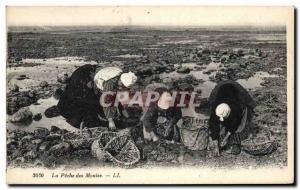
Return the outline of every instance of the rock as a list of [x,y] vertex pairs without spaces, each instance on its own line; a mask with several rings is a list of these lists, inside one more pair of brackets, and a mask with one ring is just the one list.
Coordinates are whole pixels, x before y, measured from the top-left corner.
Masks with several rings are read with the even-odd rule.
[[22,58],[20,57],[16,57],[15,60],[17,62],[21,62],[22,60]]
[[69,77],[67,73],[65,72],[61,72],[63,73],[59,73],[57,77],[57,81],[61,83],[67,83],[69,79]]
[[45,138],[50,134],[50,131],[48,129],[44,128],[37,128],[39,129],[35,129],[34,132],[34,136],[40,138],[44,139]]
[[24,107],[26,108],[21,108],[19,111],[12,115],[12,118],[11,116],[10,121],[14,123],[27,121],[32,119],[32,113],[29,109],[28,107]]
[[39,121],[43,118],[42,117],[41,113],[37,113],[39,114],[35,114],[33,117],[33,120],[38,121]]
[[229,79],[228,78],[228,77],[226,73],[222,72],[218,71],[220,72],[217,72],[214,78],[210,78],[214,80],[213,81],[219,82],[220,81]]
[[56,117],[60,115],[58,107],[56,105],[54,106],[53,106],[49,108],[47,108],[45,112],[45,116],[48,118],[51,118]]
[[20,164],[25,162],[27,160],[23,157],[19,157],[14,160],[14,164]]
[[32,150],[28,152],[24,155],[25,160],[26,159],[30,159],[31,160],[37,158],[37,152],[33,150]]
[[240,57],[244,56],[244,54],[243,50],[239,49],[237,52],[237,55]]
[[229,54],[229,59],[232,60],[237,58],[236,54],[232,53]]
[[25,107],[37,102],[37,98],[35,93],[30,91],[21,91],[23,92],[12,93],[8,93],[7,96],[7,114],[10,115],[11,115],[17,112],[20,108]]
[[190,73],[190,69],[187,67],[181,67],[177,69],[177,73],[187,74]]
[[240,68],[246,68],[247,67],[247,63],[246,62],[242,62],[241,64],[240,62]]
[[223,50],[222,55],[227,55],[228,53],[228,51],[227,50]]
[[220,60],[221,63],[226,63],[227,61],[227,57],[223,56],[222,56]]
[[12,139],[17,138],[16,133],[15,131],[11,132],[8,132],[7,137],[7,138],[11,138]]
[[24,142],[25,141],[29,141],[33,139],[34,137],[34,136],[29,134],[25,136],[20,140]]
[[49,85],[47,81],[43,81],[38,85],[42,88],[45,88],[49,86]]
[[57,144],[53,146],[48,150],[48,154],[58,156],[64,156],[70,153],[70,152],[72,148],[70,144],[65,142],[64,142]]
[[144,66],[142,67],[141,67],[137,69],[137,73],[135,73],[139,76],[151,76],[153,73],[153,69],[152,71],[153,68],[149,66],[150,67],[145,66],[147,67]]
[[31,141],[33,144],[40,144],[44,141],[41,139],[35,139]]
[[38,167],[41,168],[45,167],[44,163],[40,160],[39,159],[35,160],[35,162],[33,163],[33,167],[36,168]]
[[41,161],[44,166],[50,168],[55,168],[57,165],[62,164],[63,160],[62,159],[57,157],[53,155],[50,155],[50,156],[46,154],[43,154],[41,157]]
[[18,146],[18,142],[16,140],[9,138],[11,139],[7,139],[6,144],[7,142],[7,150],[17,149],[15,148]]
[[19,76],[15,78],[18,80],[30,79],[24,74],[23,75],[19,75]]
[[255,55],[256,55],[260,57],[262,56],[262,51],[259,49],[255,49]]
[[28,134],[24,131],[20,130],[15,130],[13,131],[8,132],[7,138],[12,138],[18,140],[22,138]]
[[186,53],[182,50],[178,50],[176,53],[176,55],[181,56],[182,56]]
[[157,65],[153,67],[153,69],[157,75],[158,74],[165,72],[168,67],[165,65]]
[[92,133],[90,129],[86,127],[83,129],[82,137],[83,135],[83,138],[91,138],[92,137]]
[[186,83],[182,83],[178,85],[178,89],[181,91],[189,91],[189,92],[194,90],[194,88],[192,84]]
[[195,86],[199,84],[200,80],[199,82],[193,75],[187,75],[186,77],[182,78],[177,82],[182,83],[192,84],[195,85]]
[[76,150],[72,153],[71,157],[76,159],[89,158],[91,155],[91,150],[85,149],[78,149],[80,150]]
[[64,129],[61,129],[55,126],[51,126],[50,131],[51,133],[55,133],[61,135],[68,133],[68,130]]
[[44,142],[40,144],[39,149],[40,151],[44,151],[48,150],[51,145],[52,144],[48,141],[44,141]]
[[207,48],[206,48],[202,50],[202,54],[210,54],[210,50]]
[[209,75],[215,70],[206,70],[208,71],[203,71],[203,74]]
[[19,92],[19,86],[15,84],[14,84],[11,89],[12,92]]
[[47,136],[46,135],[45,140],[50,141],[57,141],[61,139],[61,135],[57,134],[51,134]]
[[61,129],[55,126],[51,126],[50,131],[51,133],[55,133],[59,131]]

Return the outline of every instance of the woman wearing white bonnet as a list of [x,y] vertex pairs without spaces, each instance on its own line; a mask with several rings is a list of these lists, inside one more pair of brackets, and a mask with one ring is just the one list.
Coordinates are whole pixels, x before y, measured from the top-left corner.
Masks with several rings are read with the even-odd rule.
[[227,150],[233,154],[239,154],[241,151],[241,140],[246,139],[249,135],[250,130],[251,126],[251,121],[254,107],[256,106],[254,101],[245,89],[241,85],[234,81],[228,80],[219,83],[213,90],[210,95],[209,100],[211,108],[211,113],[209,123],[210,135],[213,142],[215,146],[215,154],[218,155],[220,154],[220,150]]
[[[107,125],[112,130],[116,129],[116,124],[122,116],[128,117],[128,113],[125,111],[120,103],[116,106],[114,106],[115,95],[109,94],[110,92],[114,93],[123,88],[129,88],[138,81],[134,73],[130,72],[123,72],[122,68],[114,67],[108,67],[100,68],[95,65],[84,65],[75,70],[69,80],[66,90],[59,101],[58,106],[62,116],[73,126],[77,128],[88,127],[95,127],[101,125]],[[101,104],[101,95],[108,93],[105,97],[105,102],[112,102],[112,106],[106,107]]]
[[[110,92],[116,92],[124,87],[129,88],[134,84],[135,84],[137,80],[137,76],[134,73],[130,72],[123,72],[120,68],[116,67],[107,67],[102,69],[97,72],[94,78],[94,81],[101,93]],[[116,120],[118,120],[122,115],[119,113],[123,113],[124,117],[128,117],[128,114],[122,107],[120,103],[119,106],[115,106],[103,107],[104,113],[109,123],[109,128],[114,131],[117,127],[116,126]],[[114,103],[115,97],[113,96],[108,96],[108,100]]]
[[219,117],[220,121],[224,121],[224,119],[226,119],[230,114],[231,110],[228,104],[224,103],[222,103],[218,105],[215,111],[217,116]]

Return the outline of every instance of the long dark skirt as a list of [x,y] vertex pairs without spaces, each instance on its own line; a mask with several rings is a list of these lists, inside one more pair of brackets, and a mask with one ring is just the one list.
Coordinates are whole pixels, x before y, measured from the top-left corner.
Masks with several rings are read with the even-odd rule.
[[107,126],[108,122],[98,118],[105,118],[104,113],[99,101],[101,96],[95,92],[92,87],[93,81],[93,77],[95,72],[96,66],[92,65],[84,65],[75,70],[70,79],[65,91],[61,97],[57,105],[61,115],[65,118],[68,123],[77,128],[79,128],[82,121],[84,121],[84,126],[87,127]]
[[231,105],[231,110],[232,112],[229,118],[223,122],[227,130],[231,131],[236,130],[240,124],[242,117],[243,112],[247,107],[247,120],[245,128],[240,132],[230,136],[229,141],[233,144],[239,144],[241,140],[243,140],[247,138],[252,129],[252,125],[251,121],[254,113],[253,109],[254,109],[256,105],[253,99],[243,87],[238,83],[234,81],[229,80],[223,81],[218,84],[213,90],[210,96],[209,100],[211,108],[210,129],[215,139],[217,131],[219,131],[219,127],[220,123],[219,118],[215,114],[215,110],[218,105],[222,103],[226,103]]

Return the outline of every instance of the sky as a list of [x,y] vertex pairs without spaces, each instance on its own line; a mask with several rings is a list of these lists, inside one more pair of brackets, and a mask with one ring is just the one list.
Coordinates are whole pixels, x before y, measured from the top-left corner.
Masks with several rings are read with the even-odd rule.
[[187,26],[234,25],[243,26],[241,25],[270,26],[280,26],[285,25],[293,13],[292,7],[208,7],[200,7],[196,6],[184,7],[94,7],[52,7],[8,6],[6,9],[7,26],[46,26],[101,25],[125,25],[162,26]]

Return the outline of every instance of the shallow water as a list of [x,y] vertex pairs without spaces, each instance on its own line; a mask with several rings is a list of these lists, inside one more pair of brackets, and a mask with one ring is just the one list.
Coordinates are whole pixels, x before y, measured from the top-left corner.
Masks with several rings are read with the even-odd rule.
[[126,54],[122,55],[114,56],[112,57],[126,58],[139,58],[143,56],[141,55],[129,54]]
[[157,43],[158,45],[165,44],[188,44],[197,43],[198,41],[199,40],[192,39],[180,40],[182,39],[178,40],[177,40],[165,38],[163,42],[159,42]]
[[[168,73],[163,73],[161,77],[164,78],[170,78],[177,79],[185,77],[189,75],[191,75],[195,77],[196,79],[201,80],[207,81],[211,75],[215,75],[218,70],[219,69],[221,64],[219,63],[212,62],[204,66],[206,68],[199,70],[198,71],[196,67],[203,67],[203,65],[197,65],[197,63],[186,63],[180,64],[184,67],[187,67],[191,69],[190,73],[187,74],[177,73],[177,71],[175,71]],[[213,71],[209,74],[205,74],[203,73],[207,71]]]
[[266,72],[265,72],[259,71],[261,72],[256,72],[255,75],[247,79],[238,79],[237,82],[241,84],[244,88],[249,89],[253,89],[257,88],[262,87],[261,84],[263,81],[264,83],[264,78],[275,77],[279,77],[276,75],[272,75]]
[[[7,124],[7,128],[11,130],[18,129],[20,129],[28,131],[33,131],[35,128],[40,127],[50,129],[51,126],[56,126],[60,128],[65,129],[72,131],[76,131],[77,129],[68,124],[62,116],[55,117],[51,118],[47,118],[44,114],[45,110],[50,107],[54,105],[57,105],[58,100],[57,100],[52,97],[51,98],[45,99],[39,99],[38,101],[39,105],[30,105],[29,108],[32,111],[33,115],[40,113],[42,114],[42,119],[39,121],[32,121],[31,123],[25,124],[16,124],[9,122]],[[12,116],[7,116],[8,120]]]
[[[23,64],[29,63],[33,63],[42,64],[37,66],[29,67],[16,67],[6,68],[6,74],[7,88],[15,84],[19,86],[21,91],[27,90],[32,87],[39,85],[39,83],[46,80],[49,84],[53,84],[57,82],[57,77],[59,73],[65,72],[71,75],[74,70],[79,66],[87,64],[91,64],[93,65],[98,63],[94,61],[85,61],[85,57],[56,57],[58,58],[40,59],[22,59]],[[19,80],[15,79],[20,75],[26,75],[30,79]]]

